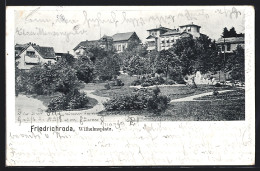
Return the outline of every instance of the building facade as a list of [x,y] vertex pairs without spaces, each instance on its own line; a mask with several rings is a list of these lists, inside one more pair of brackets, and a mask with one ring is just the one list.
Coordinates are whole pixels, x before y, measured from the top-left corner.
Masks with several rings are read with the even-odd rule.
[[24,45],[18,44],[16,44],[15,47],[15,61],[18,62],[18,68],[24,70],[28,70],[37,65],[46,63],[47,64],[51,64],[56,62],[56,56],[53,47],[44,47],[31,43],[27,43],[29,44],[22,44]]
[[183,25],[176,29],[172,29],[166,28],[161,26],[158,28],[147,30],[149,32],[149,36],[146,38],[146,42],[148,46],[148,49],[146,50],[158,50],[156,51],[166,50],[170,48],[175,44],[177,40],[183,37],[191,37],[195,38],[200,37],[201,33],[200,34],[200,29],[201,27],[192,23],[191,24]]
[[118,33],[112,36],[107,36],[105,35],[98,40],[96,40],[88,41],[88,40],[80,42],[74,49],[75,55],[77,57],[84,54],[86,51],[86,49],[91,47],[92,46],[97,46],[103,48],[107,50],[114,48],[115,48],[118,53],[123,52],[128,46],[131,41],[136,41],[139,43],[141,43],[141,41],[135,32],[129,32],[125,33]]
[[216,43],[220,49],[221,53],[233,53],[234,49],[235,51],[238,45],[239,45],[243,47],[244,49],[244,37],[231,37],[227,38],[219,38],[217,42]]

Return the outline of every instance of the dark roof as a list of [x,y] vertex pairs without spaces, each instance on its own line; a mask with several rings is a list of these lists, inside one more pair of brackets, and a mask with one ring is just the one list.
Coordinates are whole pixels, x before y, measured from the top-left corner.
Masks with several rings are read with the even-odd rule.
[[33,46],[39,53],[43,58],[55,58],[56,56],[54,50],[54,48],[52,47],[42,47],[38,45],[33,45]]
[[93,45],[95,45],[99,42],[96,40],[89,41],[87,40],[85,41],[80,42],[73,50],[74,50],[74,51],[80,47],[85,47]]
[[155,38],[157,37],[150,35],[145,39]]
[[104,39],[108,39],[112,40],[114,39],[110,36],[105,35],[98,40],[102,41]]
[[161,36],[172,35],[177,35],[182,33],[180,32],[179,32],[176,30],[173,30],[169,31],[161,35]]
[[157,28],[147,30],[147,31],[160,30],[164,30],[168,31],[172,29],[170,29],[165,27],[159,26],[161,27]]
[[114,42],[117,41],[126,41],[130,39],[130,37],[136,32],[127,32],[125,33],[118,33],[112,36]]
[[178,27],[186,27],[191,26],[195,26],[200,28],[201,26],[191,23],[192,24],[188,24],[180,26]]
[[219,40],[215,43],[219,44],[223,44],[225,39],[225,43],[244,43],[244,37],[231,37],[229,38],[223,38],[217,39]]
[[22,51],[26,48],[27,48],[29,44],[16,44],[15,46],[15,50],[19,50]]
[[54,58],[55,60],[55,55],[54,48],[52,47],[44,47],[34,44],[29,43],[25,44],[16,44],[15,46],[15,50],[20,50],[20,53],[16,55],[18,56],[23,52],[30,46],[31,46],[44,58]]

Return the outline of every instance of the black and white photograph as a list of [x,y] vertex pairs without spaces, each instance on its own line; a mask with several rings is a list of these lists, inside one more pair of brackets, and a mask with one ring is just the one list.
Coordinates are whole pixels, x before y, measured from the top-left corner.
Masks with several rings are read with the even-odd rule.
[[7,77],[9,81],[7,94],[10,102],[7,111],[11,110],[7,119],[8,129],[7,165],[13,166],[26,165],[166,165],[254,164],[254,112],[254,98],[249,101],[254,95],[254,72],[252,66],[254,62],[253,43],[254,9],[249,6],[133,6],[64,7],[60,6],[35,6],[33,7],[8,7],[7,13],[10,17],[7,33]]

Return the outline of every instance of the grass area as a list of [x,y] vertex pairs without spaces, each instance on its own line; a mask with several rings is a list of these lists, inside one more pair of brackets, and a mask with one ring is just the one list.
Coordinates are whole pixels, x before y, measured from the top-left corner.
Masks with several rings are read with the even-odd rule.
[[165,112],[159,114],[159,115],[149,112],[145,110],[133,111],[116,111],[108,112],[104,111],[99,114],[104,115],[140,115],[140,121],[144,120],[145,121],[215,121],[238,120],[245,120],[245,91],[240,89],[234,90],[236,91],[222,93],[216,96],[211,95],[199,98],[197,100],[206,100],[204,101],[177,102],[168,106]]

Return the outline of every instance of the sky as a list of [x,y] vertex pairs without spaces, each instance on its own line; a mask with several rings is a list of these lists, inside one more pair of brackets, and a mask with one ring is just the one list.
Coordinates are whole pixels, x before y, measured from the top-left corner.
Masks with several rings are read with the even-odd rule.
[[16,7],[14,19],[15,27],[15,43],[22,44],[30,42],[35,43],[41,46],[45,46],[54,47],[55,52],[68,52],[73,53],[73,48],[82,41],[89,40],[96,40],[105,35],[111,36],[117,33],[130,32],[136,32],[143,43],[148,35],[147,30],[161,26],[173,29],[183,25],[192,23],[201,26],[200,32],[207,35],[212,39],[217,40],[221,36],[224,27],[230,28],[235,26],[237,33],[244,33],[245,25],[245,12],[243,7],[239,6],[222,6],[212,7],[200,6],[196,7],[174,6],[152,6],[154,7],[140,6],[124,7],[120,6],[116,7],[109,6],[105,7],[65,7],[59,6],[57,7]]

